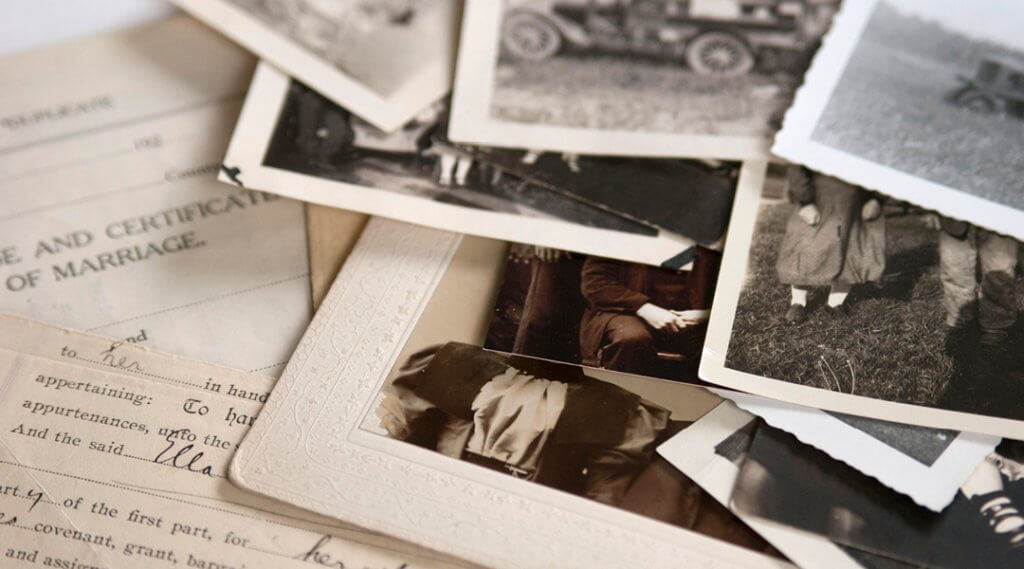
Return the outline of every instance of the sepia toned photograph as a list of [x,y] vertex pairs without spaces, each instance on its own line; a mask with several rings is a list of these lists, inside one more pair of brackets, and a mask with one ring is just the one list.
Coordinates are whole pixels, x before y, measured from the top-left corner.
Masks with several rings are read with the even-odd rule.
[[[461,52],[452,138],[462,142],[504,146],[617,154],[633,152],[630,148],[614,148],[610,144],[646,135],[675,144],[660,153],[702,156],[698,142],[717,142],[707,157],[752,158],[756,140],[764,147],[777,129],[808,64],[837,7],[838,0],[764,1],[730,0],[647,0],[626,2],[601,0],[505,0],[500,2],[470,1],[461,42],[475,47],[471,53]],[[571,132],[579,135],[568,141],[553,135]],[[488,65],[492,67],[483,74],[478,66]]]
[[700,376],[707,381],[829,410],[890,420],[898,407],[901,420],[926,426],[1011,436],[1020,431],[1024,413],[1024,354],[1018,348],[1024,340],[1024,324],[1019,317],[1024,301],[1021,250],[1018,241],[886,197],[801,166],[773,165],[763,191],[739,194],[718,294],[712,316],[709,349],[715,356]]
[[485,468],[674,525],[753,550],[778,556],[774,549],[717,501],[654,452],[658,445],[691,423],[672,419],[672,411],[619,385],[592,378],[577,366],[489,351],[473,345],[453,342],[425,349],[410,356],[396,377],[387,385],[375,413],[388,436]]
[[836,462],[817,449],[804,445],[787,433],[762,425],[755,433],[733,493],[733,506],[738,511],[828,538],[851,547],[877,553],[914,566],[971,569],[982,567],[1005,569],[1019,567],[1024,561],[1024,518],[1020,514],[1024,507],[1024,454],[1019,441],[1005,441],[985,459],[959,490],[950,506],[939,513],[916,507],[910,500],[840,462]]
[[177,5],[248,48],[304,83],[311,85],[326,96],[386,132],[397,128],[450,89],[461,6],[461,0],[174,0]]
[[[395,132],[382,132],[314,90],[265,64],[259,66],[226,156],[222,181],[310,202],[460,232],[657,265],[678,266],[676,259],[699,243],[719,249],[737,184],[756,183],[757,172],[736,163],[710,163],[676,160],[644,160],[610,180],[609,172],[617,170],[617,161],[608,158],[507,152],[498,160],[492,152],[451,143],[446,133],[449,116],[446,98],[433,102]],[[647,215],[652,208],[635,207],[625,214],[612,206],[627,205],[591,188],[602,185],[601,180],[610,181],[623,195],[643,193],[660,198],[663,215]]]
[[698,382],[698,370],[721,254],[696,247],[680,270],[619,261],[524,245],[513,245],[510,250],[502,284],[491,320],[485,346],[491,349],[615,371],[685,382]]
[[1024,189],[1019,174],[1024,166],[1024,155],[1019,151],[1024,115],[1024,40],[1018,24],[1024,16],[1023,6],[1011,0],[984,0],[968,4],[951,0],[872,1],[846,4],[830,36],[834,38],[819,54],[796,103],[789,113],[774,150],[778,154],[853,182],[1017,238],[1024,238]]
[[[267,437],[289,437],[289,447],[300,450],[284,468],[330,482],[292,494],[292,501],[365,527],[390,527],[416,543],[428,543],[483,566],[547,567],[554,556],[573,566],[622,567],[633,561],[648,567],[731,565],[740,567],[782,569],[793,566],[719,502],[656,454],[655,447],[714,408],[722,399],[697,386],[489,350],[482,347],[506,262],[508,244],[373,217],[324,302],[299,352],[308,364],[285,381],[301,381],[309,372],[332,380],[308,387],[326,395],[294,416],[289,403],[262,416],[233,467],[232,478],[250,489],[290,479],[289,472],[265,470],[291,449],[265,443]],[[625,547],[608,535],[626,536],[644,546]],[[307,388],[297,386],[286,393],[296,396]],[[375,320],[367,326],[367,307]],[[508,549],[509,538],[520,546]]]

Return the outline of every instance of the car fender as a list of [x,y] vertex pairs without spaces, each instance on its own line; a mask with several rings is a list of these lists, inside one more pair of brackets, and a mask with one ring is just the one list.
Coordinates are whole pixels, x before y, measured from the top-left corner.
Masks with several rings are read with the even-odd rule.
[[551,10],[552,0],[536,0],[516,3],[515,7],[507,11],[507,15],[519,13],[528,13],[546,20],[557,28],[565,41],[571,45],[584,48],[592,47],[594,42],[589,37],[583,27],[578,24],[559,15]]

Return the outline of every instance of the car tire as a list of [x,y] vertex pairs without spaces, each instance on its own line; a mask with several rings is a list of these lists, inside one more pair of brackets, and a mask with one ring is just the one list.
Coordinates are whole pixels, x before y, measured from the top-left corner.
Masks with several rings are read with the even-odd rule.
[[982,114],[993,114],[1000,110],[998,102],[988,95],[977,90],[973,90],[964,93],[958,97],[957,104],[963,108]]
[[562,37],[558,28],[549,20],[541,15],[529,12],[515,12],[506,18],[502,32],[502,46],[507,53],[516,58],[535,61],[547,59],[559,52],[562,46]]
[[708,75],[731,76],[746,74],[753,69],[755,62],[754,54],[749,46],[741,39],[730,33],[718,31],[708,31],[700,34],[691,40],[686,47],[685,58],[690,69],[700,74]]

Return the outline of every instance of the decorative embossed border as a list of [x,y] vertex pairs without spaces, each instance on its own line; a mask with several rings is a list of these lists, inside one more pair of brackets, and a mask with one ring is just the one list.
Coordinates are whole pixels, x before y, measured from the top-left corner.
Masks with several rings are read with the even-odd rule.
[[643,517],[480,468],[411,445],[359,430],[359,422],[376,396],[462,239],[455,234],[375,217],[367,227],[297,349],[259,418],[234,458],[230,473],[234,482],[250,490],[493,567],[537,568],[546,567],[681,567],[705,569],[791,567],[785,563]]

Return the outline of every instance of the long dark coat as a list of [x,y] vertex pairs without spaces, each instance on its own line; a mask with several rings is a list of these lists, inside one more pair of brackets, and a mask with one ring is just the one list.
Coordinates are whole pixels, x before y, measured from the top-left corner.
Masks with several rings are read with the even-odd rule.
[[[791,166],[788,175],[790,197],[798,206],[790,217],[778,256],[777,267],[778,278],[781,283],[798,286],[825,286],[833,284],[857,284],[880,280],[885,268],[885,223],[882,217],[869,222],[862,221],[861,210],[864,204],[873,198],[874,194],[833,177],[817,173],[798,166]],[[814,203],[820,212],[822,221],[815,226],[809,225],[798,216],[799,207]]]
[[[590,365],[599,360],[598,353],[604,342],[605,333],[609,323],[615,316],[622,314],[634,314],[643,305],[651,301],[653,273],[658,272],[663,274],[672,270],[640,264],[590,257],[584,264],[581,281],[581,291],[587,303],[581,322],[580,337],[581,356],[584,363]],[[686,305],[662,307],[673,310],[710,309],[720,262],[720,254],[704,248],[698,248],[697,256],[690,271],[676,272],[680,280],[686,283],[689,301]]]

